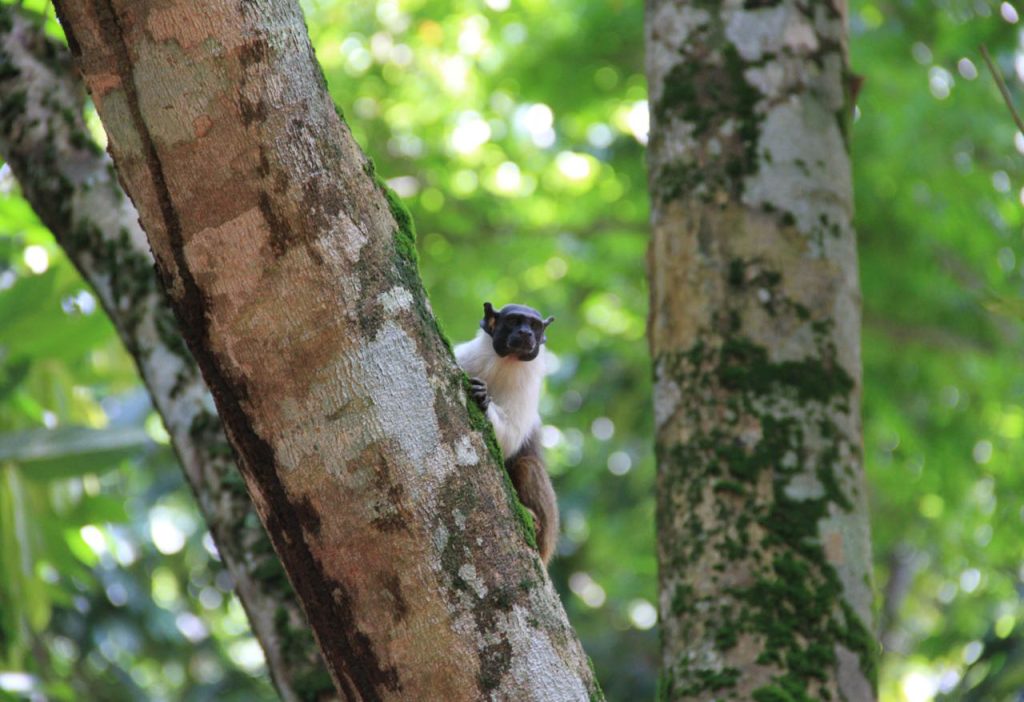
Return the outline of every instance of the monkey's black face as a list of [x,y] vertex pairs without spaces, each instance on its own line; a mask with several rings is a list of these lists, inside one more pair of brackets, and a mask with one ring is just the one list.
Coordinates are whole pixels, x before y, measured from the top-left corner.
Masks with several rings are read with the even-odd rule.
[[501,357],[515,356],[522,361],[532,361],[538,356],[542,345],[546,340],[545,329],[554,320],[553,316],[544,321],[536,310],[522,305],[507,305],[496,313],[489,303],[485,303],[485,314],[480,326],[492,337],[494,350]]
[[514,354],[522,361],[529,361],[535,359],[539,353],[543,337],[543,322],[538,314],[506,313],[502,312],[492,334],[494,351],[500,356],[504,357]]

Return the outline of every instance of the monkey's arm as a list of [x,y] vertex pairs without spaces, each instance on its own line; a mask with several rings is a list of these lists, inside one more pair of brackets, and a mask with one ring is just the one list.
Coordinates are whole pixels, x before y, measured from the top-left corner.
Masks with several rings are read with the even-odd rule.
[[530,436],[515,455],[506,460],[506,468],[521,502],[534,516],[536,531],[536,539],[542,560],[547,565],[553,555],[557,542],[559,531],[559,515],[556,497],[542,454],[538,427]]

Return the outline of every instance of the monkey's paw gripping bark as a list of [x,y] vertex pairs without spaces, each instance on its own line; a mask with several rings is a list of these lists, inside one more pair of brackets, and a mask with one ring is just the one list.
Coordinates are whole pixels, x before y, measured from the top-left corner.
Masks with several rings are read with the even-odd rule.
[[470,392],[473,399],[482,411],[486,412],[490,403],[490,399],[486,383],[478,378],[472,378],[470,381]]

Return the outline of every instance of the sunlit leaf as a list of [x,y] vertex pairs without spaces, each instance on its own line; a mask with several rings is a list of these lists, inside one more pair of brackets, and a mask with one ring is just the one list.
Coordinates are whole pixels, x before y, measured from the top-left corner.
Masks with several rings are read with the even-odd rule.
[[1024,298],[991,298],[985,302],[985,307],[989,310],[995,313],[1015,318],[1020,320],[1024,320]]
[[134,456],[153,444],[144,428],[136,427],[126,427],[97,430],[74,427],[66,427],[50,430],[42,429],[25,431],[13,434],[0,434],[0,462],[8,461],[17,465],[23,476],[33,480],[50,480],[112,469],[122,460]]

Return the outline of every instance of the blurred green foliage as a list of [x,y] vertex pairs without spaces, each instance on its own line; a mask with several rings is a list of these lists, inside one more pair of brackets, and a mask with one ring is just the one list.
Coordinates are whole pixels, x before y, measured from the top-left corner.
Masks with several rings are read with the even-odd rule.
[[[355,134],[417,219],[422,272],[435,310],[454,341],[473,335],[483,301],[527,303],[557,317],[548,342],[556,358],[544,403],[545,439],[561,504],[565,532],[551,573],[611,700],[653,699],[657,668],[656,599],[649,371],[645,340],[646,177],[643,160],[646,119],[641,3],[572,0],[386,0],[377,3],[306,0],[307,23],[333,93]],[[852,138],[864,305],[865,457],[870,480],[877,589],[886,650],[882,670],[883,700],[1014,699],[1024,685],[1021,595],[1024,579],[1024,365],[1021,352],[1023,144],[978,56],[977,44],[987,43],[1023,103],[1024,26],[1011,4],[982,0],[855,0],[850,8],[852,66],[865,77]],[[87,288],[29,210],[6,169],[0,171],[0,696],[20,697],[19,689],[43,690],[54,699],[273,699],[256,646],[132,367]],[[43,13],[46,1],[24,3]]]

